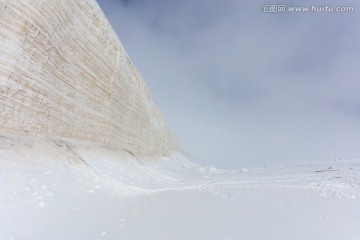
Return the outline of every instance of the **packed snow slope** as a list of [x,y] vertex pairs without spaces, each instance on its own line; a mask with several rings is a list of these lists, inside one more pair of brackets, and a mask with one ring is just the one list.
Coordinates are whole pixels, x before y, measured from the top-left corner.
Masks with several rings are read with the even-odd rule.
[[336,161],[298,166],[266,166],[227,170],[218,169],[212,166],[200,167],[190,162],[180,155],[164,157],[155,161],[144,161],[119,149],[102,146],[95,146],[91,143],[74,142],[49,138],[35,138],[2,135],[0,141],[0,240],[92,240],[100,239],[109,240],[239,240],[360,240],[360,161]]
[[29,0],[14,1],[10,0],[0,0],[0,131],[9,130],[22,134],[37,135],[86,140],[104,144],[110,147],[120,147],[138,156],[160,156],[178,149],[178,145],[166,125],[159,111],[152,102],[150,93],[140,75],[130,60],[102,11],[95,0],[63,0],[59,1]]

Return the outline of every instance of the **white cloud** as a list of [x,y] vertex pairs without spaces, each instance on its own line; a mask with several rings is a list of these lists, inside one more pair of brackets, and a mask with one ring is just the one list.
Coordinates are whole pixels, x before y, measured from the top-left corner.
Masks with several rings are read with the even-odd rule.
[[[360,157],[360,149],[357,144],[360,140],[359,128],[360,98],[358,92],[360,86],[358,79],[360,61],[358,57],[360,37],[359,13],[267,14],[261,13],[261,1],[190,1],[140,0],[128,1],[98,0],[118,34],[127,51],[152,91],[155,103],[159,106],[168,123],[187,151],[201,161],[224,166],[236,166],[249,163],[294,162],[326,160],[337,158]],[[327,4],[353,5],[339,1],[327,1]]]

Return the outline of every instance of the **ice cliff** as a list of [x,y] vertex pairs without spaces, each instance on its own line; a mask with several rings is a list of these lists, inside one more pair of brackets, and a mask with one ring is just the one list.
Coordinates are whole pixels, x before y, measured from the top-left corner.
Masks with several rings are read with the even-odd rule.
[[158,156],[165,155],[178,148],[178,144],[166,125],[158,109],[152,102],[149,90],[138,72],[127,55],[121,43],[95,0],[22,0],[18,1],[0,0],[0,133],[15,133],[28,136],[48,136],[59,138],[82,140],[93,142],[110,147],[122,149],[139,156]]

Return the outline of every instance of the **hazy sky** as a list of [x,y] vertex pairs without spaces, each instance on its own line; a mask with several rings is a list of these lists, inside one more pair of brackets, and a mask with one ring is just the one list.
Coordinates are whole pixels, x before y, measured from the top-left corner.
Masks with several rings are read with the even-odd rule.
[[227,167],[251,164],[295,163],[353,158],[360,158],[360,6],[357,1],[275,1],[286,5],[355,6],[355,13],[262,13],[262,6],[270,1],[209,0],[98,0],[129,55],[152,92],[154,102],[158,105],[169,126],[177,137],[185,150],[199,163]]

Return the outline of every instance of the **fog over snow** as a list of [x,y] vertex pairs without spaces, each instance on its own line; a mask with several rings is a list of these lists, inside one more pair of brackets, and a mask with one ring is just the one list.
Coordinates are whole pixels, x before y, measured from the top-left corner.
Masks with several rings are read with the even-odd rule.
[[248,164],[293,163],[355,158],[360,158],[360,97],[358,93],[360,70],[359,46],[360,32],[359,3],[355,1],[282,1],[275,4],[302,5],[354,6],[355,11],[351,13],[262,13],[262,6],[270,2],[258,1],[173,0],[98,0],[131,58],[151,90],[155,102],[159,107],[167,122],[187,152],[199,163],[230,167]]

